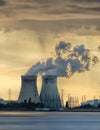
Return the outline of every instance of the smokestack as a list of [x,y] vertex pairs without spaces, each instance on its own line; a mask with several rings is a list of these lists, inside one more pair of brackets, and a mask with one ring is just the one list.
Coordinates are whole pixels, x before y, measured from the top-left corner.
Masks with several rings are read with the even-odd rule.
[[18,101],[19,103],[22,102],[27,102],[32,101],[30,102],[38,103],[40,101],[39,98],[37,88],[36,79],[37,81],[37,76],[31,76],[27,75],[29,76],[24,75],[26,76],[21,76],[21,78],[22,84],[20,93]]
[[50,75],[48,76],[46,75],[42,77],[42,87],[40,95],[40,99],[42,103],[43,103],[46,108],[61,108],[61,102],[60,97],[58,92],[57,83],[57,77],[55,76]]

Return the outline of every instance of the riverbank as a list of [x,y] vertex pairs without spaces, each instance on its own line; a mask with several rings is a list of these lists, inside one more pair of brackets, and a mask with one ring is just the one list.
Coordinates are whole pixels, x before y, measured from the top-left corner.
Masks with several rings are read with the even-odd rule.
[[21,108],[17,109],[19,108],[2,108],[1,110],[0,108],[0,112],[5,111],[5,112],[8,111],[27,111],[40,112],[52,112],[50,111],[55,112],[100,112],[100,109],[81,109],[83,108],[79,109],[74,109],[76,108],[70,109],[50,109],[46,108],[40,109],[36,108],[38,109],[33,109]]

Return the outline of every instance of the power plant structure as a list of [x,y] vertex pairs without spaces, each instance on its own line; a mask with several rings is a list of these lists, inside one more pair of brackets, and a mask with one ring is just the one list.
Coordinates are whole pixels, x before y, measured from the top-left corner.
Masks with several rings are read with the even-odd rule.
[[46,75],[42,76],[42,86],[40,94],[40,98],[38,95],[37,86],[37,76],[29,75],[24,75],[26,76],[21,76],[22,86],[21,84],[21,89],[18,101],[19,103],[24,102],[28,102],[30,101],[36,103],[41,102],[44,106],[46,108],[60,108],[62,107],[60,97],[57,86],[57,76],[50,75]]
[[40,100],[37,89],[37,76],[33,76],[32,74],[32,76],[26,75],[25,76],[21,76],[21,83],[22,81],[21,89],[18,101],[19,103],[24,102],[32,102],[36,103],[40,102]]
[[57,77],[55,76],[50,75],[48,76],[46,75],[42,77],[42,87],[40,95],[40,99],[43,104],[44,104],[46,108],[61,108],[61,102],[60,97],[57,86]]

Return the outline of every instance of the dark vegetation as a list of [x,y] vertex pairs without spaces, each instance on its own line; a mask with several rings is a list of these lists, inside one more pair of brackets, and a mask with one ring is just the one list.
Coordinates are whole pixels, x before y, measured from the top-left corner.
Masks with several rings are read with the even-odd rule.
[[[26,103],[26,99],[25,101],[21,103],[15,102],[11,102],[4,104],[0,103],[0,111],[35,111],[37,107],[38,108],[42,108],[40,110],[43,108],[45,108],[44,104],[39,102],[40,103],[29,102],[31,101],[27,102]],[[64,110],[67,111],[67,110],[70,111],[68,110],[72,111],[76,110],[79,111],[83,111],[81,110],[85,111],[86,109],[86,111],[90,110],[91,112],[91,110],[95,111],[96,110],[100,110],[100,105],[99,103],[97,107],[96,107],[92,105],[88,104],[81,106],[73,108],[69,108],[68,106],[68,102],[66,102],[66,104],[65,108],[68,108]]]
[[37,108],[42,108],[45,106],[41,103],[27,102],[18,103],[14,102],[10,102],[6,104],[1,104],[0,102],[0,110],[23,110],[21,111],[26,110],[35,110]]

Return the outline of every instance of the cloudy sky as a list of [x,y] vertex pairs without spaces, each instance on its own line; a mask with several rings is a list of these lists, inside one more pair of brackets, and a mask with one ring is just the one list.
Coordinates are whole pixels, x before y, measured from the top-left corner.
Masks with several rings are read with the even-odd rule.
[[[11,99],[17,99],[18,97],[21,85],[20,76],[25,74],[30,67],[38,61],[43,61],[52,55],[52,53],[54,50],[54,46],[60,41],[66,41],[71,42],[73,46],[83,44],[88,48],[92,50],[94,54],[98,55],[100,58],[100,54],[97,48],[100,44],[100,0],[81,0],[83,1],[77,0],[0,0],[0,74],[0,97],[7,99],[9,97],[8,93],[9,87],[11,90]],[[66,90],[63,92],[66,100],[67,96],[69,92],[72,96],[78,96],[87,95],[87,98],[91,98],[95,95],[99,96],[100,91],[99,86],[100,88],[100,77],[99,79],[100,71],[100,64],[97,64],[88,72],[81,74],[76,74],[72,77],[70,79],[62,78],[61,77],[58,81],[60,91],[62,89]]]

